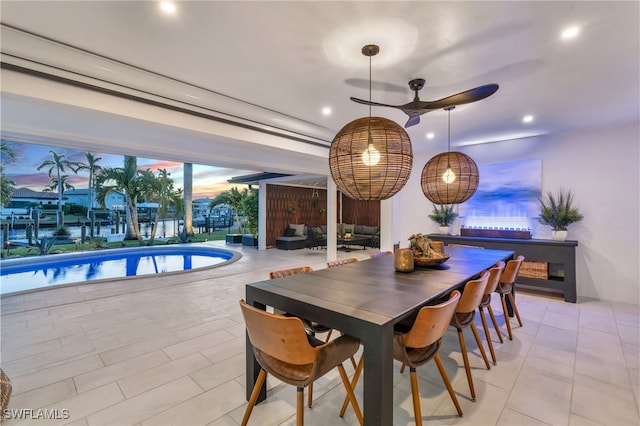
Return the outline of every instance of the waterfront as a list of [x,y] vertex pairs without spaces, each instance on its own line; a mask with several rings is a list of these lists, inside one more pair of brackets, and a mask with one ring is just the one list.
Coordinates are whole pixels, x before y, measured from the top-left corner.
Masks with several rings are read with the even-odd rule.
[[[157,231],[155,235],[156,238],[169,238],[174,237],[184,228],[183,219],[172,219],[159,220]],[[104,222],[97,222],[94,231],[94,237],[100,237],[107,238],[108,235],[122,233],[126,231],[124,222],[120,223],[117,227],[110,222],[102,221]],[[14,228],[7,223],[3,223],[3,231],[6,227],[6,236],[9,241],[23,241],[28,240],[27,227],[24,223],[18,224]],[[91,235],[89,222],[83,222],[79,221],[75,224],[65,223],[65,227],[70,233],[69,239],[73,240],[82,238],[83,228],[87,239]],[[56,229],[55,225],[51,224],[41,224],[37,234],[38,238],[53,236]],[[139,222],[140,230],[144,238],[148,238],[151,234],[153,222]],[[197,227],[195,223],[193,229],[195,234],[208,233],[215,231],[212,227],[207,228],[199,222]],[[224,229],[231,231],[235,229],[233,224],[227,226],[222,228],[217,224],[216,229]],[[32,235],[35,239],[35,229]],[[5,231],[1,234],[4,239]]]

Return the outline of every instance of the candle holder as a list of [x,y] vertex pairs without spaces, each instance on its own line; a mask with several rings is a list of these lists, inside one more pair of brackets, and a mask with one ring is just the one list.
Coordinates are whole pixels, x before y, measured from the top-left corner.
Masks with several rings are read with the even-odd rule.
[[397,272],[412,272],[414,269],[414,265],[413,250],[408,248],[404,248],[402,249],[398,249],[395,253],[394,266]]

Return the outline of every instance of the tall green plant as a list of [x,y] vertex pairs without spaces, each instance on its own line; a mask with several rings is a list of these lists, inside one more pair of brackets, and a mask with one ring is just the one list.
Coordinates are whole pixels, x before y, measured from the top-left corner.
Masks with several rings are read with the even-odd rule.
[[248,194],[248,189],[244,188],[241,192],[237,187],[233,187],[228,190],[224,191],[217,195],[214,199],[210,204],[211,209],[212,208],[220,204],[229,204],[234,210],[235,220],[237,224],[239,233],[243,232],[242,231],[239,216],[240,211],[243,209],[243,200]]
[[[50,149],[50,152],[52,158],[44,161],[36,168],[39,171],[44,168],[48,168],[47,172],[50,179],[54,182],[57,189],[58,197],[58,212],[62,214],[62,203],[64,188],[64,183],[67,179],[62,177],[69,175],[63,175],[67,168],[75,172],[75,167],[77,167],[77,163],[69,160],[64,154],[59,154]],[[64,223],[57,223],[58,227]],[[60,214],[58,218],[60,220]]]
[[169,173],[166,169],[159,169],[157,177],[148,169],[139,173],[141,178],[140,183],[141,187],[140,192],[149,202],[158,202],[158,211],[156,212],[154,225],[147,245],[152,245],[156,234],[160,218],[165,219],[170,206],[174,206],[180,213],[183,205],[181,194],[182,193],[174,188],[174,182]]
[[546,196],[539,199],[541,211],[539,217],[540,223],[550,225],[554,231],[567,229],[568,225],[579,221],[583,219],[583,215],[579,211],[574,205],[574,192],[561,188],[555,194],[549,190]]
[[102,167],[97,163],[103,158],[95,156],[92,152],[86,152],[85,157],[87,161],[86,163],[80,162],[77,163],[76,173],[82,170],[86,170],[89,172],[88,189],[88,208],[87,217],[90,217],[90,213],[93,209],[94,200],[93,193],[95,186],[95,178],[96,174]]
[[144,187],[141,177],[137,169],[137,158],[130,156],[124,156],[124,164],[122,168],[114,168],[106,167],[101,169],[96,176],[96,181],[97,189],[96,196],[98,201],[104,209],[106,206],[106,201],[107,197],[111,191],[120,191],[125,195],[127,219],[127,237],[137,239],[140,245],[145,245],[142,235],[139,230],[137,208],[137,198],[143,195]]
[[429,218],[441,226],[450,226],[455,219],[458,215],[454,209],[454,205],[440,205],[439,207],[433,203],[433,210],[431,214],[429,214]]
[[242,202],[242,207],[244,212],[247,219],[247,232],[251,234],[256,238],[258,234],[259,222],[259,196],[258,190],[250,190],[244,198]]
[[8,178],[5,173],[4,168],[5,163],[15,163],[17,159],[17,156],[12,146],[7,141],[3,140],[0,143],[1,160],[0,167],[0,207],[5,206],[9,204],[13,195],[15,182]]

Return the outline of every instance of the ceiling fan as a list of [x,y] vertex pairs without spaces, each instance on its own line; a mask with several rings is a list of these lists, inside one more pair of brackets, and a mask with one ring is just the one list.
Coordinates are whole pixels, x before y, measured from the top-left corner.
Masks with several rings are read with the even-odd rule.
[[490,84],[481,86],[453,95],[434,101],[421,101],[417,93],[424,87],[425,79],[413,79],[408,83],[411,90],[415,91],[415,96],[412,102],[401,105],[392,105],[379,103],[360,99],[352,97],[350,99],[355,102],[367,105],[379,106],[396,108],[401,110],[409,116],[409,119],[405,125],[405,129],[420,123],[420,116],[431,111],[478,101],[488,97],[495,93],[499,88],[498,84]]

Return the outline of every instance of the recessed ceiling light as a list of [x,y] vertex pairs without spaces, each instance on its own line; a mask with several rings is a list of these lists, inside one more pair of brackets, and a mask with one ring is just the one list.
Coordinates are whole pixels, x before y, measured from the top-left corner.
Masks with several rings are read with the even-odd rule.
[[579,28],[575,26],[571,27],[569,27],[564,30],[563,31],[561,35],[562,39],[571,39],[575,37],[579,34]]
[[525,115],[522,120],[523,123],[531,123],[534,119],[535,118],[531,115]]
[[174,14],[176,11],[176,4],[170,1],[161,1],[160,3],[160,7],[162,11],[168,14]]
[[322,113],[324,116],[328,116],[332,114],[332,109],[329,107],[323,107],[322,109]]
[[426,138],[429,139],[433,139],[435,136],[433,132],[430,132],[426,134]]

